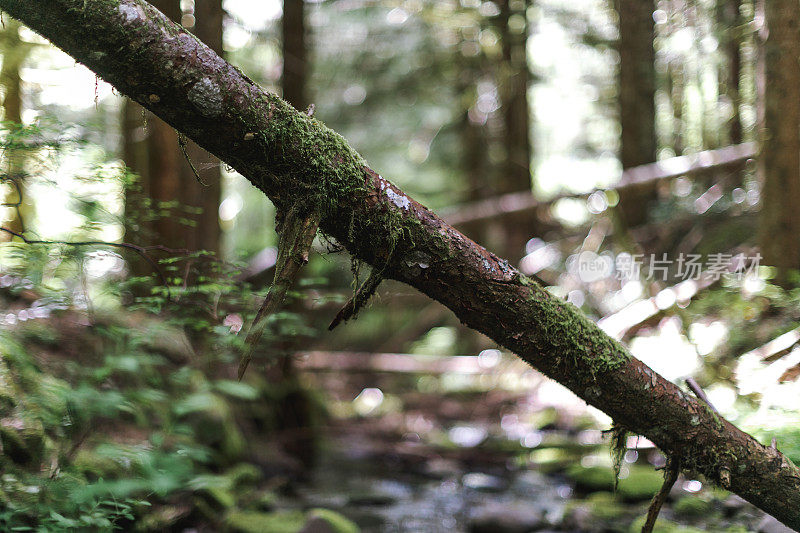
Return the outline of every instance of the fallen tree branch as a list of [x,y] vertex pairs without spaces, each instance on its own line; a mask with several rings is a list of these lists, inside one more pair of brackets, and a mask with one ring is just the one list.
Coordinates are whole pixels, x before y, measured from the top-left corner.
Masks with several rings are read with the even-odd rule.
[[577,310],[467,238],[366,166],[365,162],[340,136],[261,88],[195,38],[142,0],[0,0],[0,7],[47,38],[116,87],[233,167],[271,198],[278,209],[285,209],[301,200],[321,213],[321,229],[346,247],[358,259],[383,269],[383,277],[405,282],[452,309],[463,323],[484,333],[613,418],[619,424],[650,439],[681,466],[700,473],[770,513],[791,527],[800,528],[800,470],[778,451],[762,445],[640,362]]
[[658,493],[654,496],[648,511],[645,522],[641,530],[642,533],[652,533],[658,516],[671,490],[678,478],[680,470],[678,464],[669,458],[665,467],[665,477],[664,482]]
[[275,274],[273,283],[269,291],[257,313],[245,341],[245,349],[238,368],[238,379],[241,380],[252,358],[253,353],[266,327],[267,320],[282,306],[288,292],[295,283],[301,269],[308,261],[310,249],[319,227],[319,217],[314,213],[302,213],[296,208],[291,210],[283,217],[279,239],[278,255]]
[[682,176],[689,176],[742,163],[758,155],[756,143],[745,143],[712,150],[703,151],[692,155],[677,156],[658,162],[625,169],[616,185],[583,193],[561,193],[547,200],[538,200],[529,191],[510,193],[465,204],[441,209],[441,216],[449,225],[458,226],[494,218],[500,216],[529,211],[542,207],[549,207],[562,199],[585,199],[595,192],[606,190],[624,190],[634,186],[657,182]]

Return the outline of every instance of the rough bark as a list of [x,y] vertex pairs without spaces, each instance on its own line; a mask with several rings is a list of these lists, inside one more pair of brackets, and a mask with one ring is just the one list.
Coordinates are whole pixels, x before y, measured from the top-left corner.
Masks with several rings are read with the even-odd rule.
[[[652,0],[615,0],[619,21],[619,39],[618,43],[619,63],[618,71],[619,115],[621,132],[620,159],[623,169],[634,167],[654,162],[656,158],[655,96],[656,82],[654,41],[655,31],[653,15],[656,3]],[[648,206],[656,197],[655,191],[650,185],[628,190],[620,198],[620,219],[627,228],[646,222]]]
[[636,359],[577,310],[468,239],[365,165],[364,161],[340,136],[261,88],[195,38],[172,23],[142,0],[0,0],[0,6],[98,73],[125,94],[144,105],[234,167],[271,198],[278,208],[294,205],[317,211],[322,217],[321,228],[348,248],[357,258],[381,267],[385,276],[405,282],[449,307],[466,325],[483,332],[615,419],[619,425],[648,437],[685,468],[694,470],[740,495],[794,528],[800,528],[800,471],[777,450],[763,446]]
[[795,0],[769,0],[763,2],[766,38],[763,44],[764,81],[762,98],[763,108],[762,154],[760,166],[762,184],[759,241],[765,264],[778,267],[778,282],[786,284],[788,271],[800,268],[800,211],[797,207],[800,203],[800,60],[800,4]]

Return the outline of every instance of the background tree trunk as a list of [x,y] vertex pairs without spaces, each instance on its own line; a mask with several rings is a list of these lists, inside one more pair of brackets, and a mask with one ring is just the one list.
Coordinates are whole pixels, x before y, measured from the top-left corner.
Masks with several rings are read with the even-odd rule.
[[[495,194],[530,192],[532,187],[531,176],[530,113],[528,94],[530,76],[527,55],[528,28],[527,15],[528,0],[501,0],[498,26],[502,47],[502,62],[497,76],[498,90],[500,95],[503,130],[503,143],[506,153],[495,188]],[[526,242],[536,233],[535,213],[503,216],[501,227],[502,236],[501,243],[497,248],[498,253],[516,263],[524,254]]]
[[305,111],[309,104],[307,90],[308,69],[305,18],[305,0],[284,0],[283,4],[282,29],[282,42],[283,64],[281,83],[283,98],[300,111]]
[[723,93],[731,107],[731,112],[728,122],[728,144],[739,144],[743,142],[743,127],[741,117],[741,89],[742,55],[741,51],[742,37],[740,8],[742,0],[721,0],[719,7],[719,25],[721,29],[721,39],[725,56],[724,71],[720,73],[720,77],[724,84]]
[[800,60],[800,4],[795,0],[762,0],[765,23],[763,49],[764,82],[762,86],[763,94],[763,125],[760,167],[762,186],[759,237],[760,245],[765,263],[778,268],[777,282],[786,284],[788,271],[800,268],[800,171]]
[[[653,14],[656,6],[654,0],[615,0],[619,21],[619,39],[618,43],[619,61],[618,81],[619,101],[619,116],[621,131],[620,158],[623,169],[654,162],[657,154],[655,103],[656,80],[654,43],[655,29]],[[625,227],[633,227],[646,221],[649,206],[655,198],[655,189],[649,185],[629,189],[620,198],[620,216]]]
[[[151,113],[145,112],[135,102],[125,101],[123,113],[123,155],[126,165],[140,176],[141,194],[128,195],[128,209],[141,210],[144,218],[134,241],[147,245],[159,245],[178,250],[219,252],[221,233],[218,218],[218,209],[221,191],[221,170],[219,161],[192,142],[187,140],[185,149],[202,182],[198,181],[180,146],[178,135],[174,129]],[[194,33],[217,53],[222,54],[222,31],[223,13],[221,0],[196,0]],[[180,23],[183,14],[178,0],[151,0],[154,6],[176,23]],[[150,265],[137,265],[133,270],[138,273],[150,272]],[[152,202],[154,212],[161,212],[157,218],[148,217],[148,202]]]
[[[30,53],[32,45],[23,41],[20,37],[21,24],[15,20],[5,21],[5,28],[0,31],[0,44],[2,48],[2,68],[0,72],[0,84],[3,90],[3,121],[12,122],[18,125],[22,124],[22,113],[23,107],[21,70]],[[26,229],[25,225],[32,222],[33,209],[29,198],[25,198],[24,167],[25,154],[21,150],[9,149],[3,154],[4,166],[3,170],[17,185],[5,187],[9,191],[1,202],[15,203],[22,200],[18,207],[7,209],[8,218],[4,220],[0,219],[0,224],[14,232],[21,233]],[[0,242],[10,239],[10,235],[3,232],[0,236]]]
[[[183,170],[182,180],[187,189],[186,201],[201,210],[195,218],[197,224],[191,234],[195,240],[189,245],[191,250],[205,250],[219,254],[221,250],[221,228],[219,222],[219,207],[221,199],[222,175],[221,161],[191,141],[187,141],[187,152],[203,183],[198,181],[188,164],[184,161],[182,166]],[[192,31],[198,38],[223,58],[223,31],[224,13],[222,0],[195,0],[194,7],[195,25]]]

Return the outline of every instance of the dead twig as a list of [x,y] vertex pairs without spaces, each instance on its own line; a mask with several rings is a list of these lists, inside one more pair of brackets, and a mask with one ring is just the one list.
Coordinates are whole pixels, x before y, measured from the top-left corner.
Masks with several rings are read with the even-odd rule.
[[660,490],[654,497],[649,508],[646,520],[642,528],[642,533],[652,533],[656,521],[662,507],[669,493],[677,480],[679,473],[679,463],[675,460],[668,458],[665,470],[665,477],[664,482]]
[[694,378],[689,377],[685,380],[687,384],[694,394],[701,400],[709,406],[709,407],[714,413],[719,414],[719,412],[710,401],[705,393],[699,385]]
[[289,289],[294,285],[300,270],[308,261],[309,253],[320,222],[320,214],[314,213],[299,214],[296,210],[291,210],[285,217],[283,221],[279,239],[278,254],[274,281],[251,326],[245,341],[245,351],[240,361],[237,378],[241,380],[251,360],[256,346],[263,333],[268,318],[278,310],[283,303]]

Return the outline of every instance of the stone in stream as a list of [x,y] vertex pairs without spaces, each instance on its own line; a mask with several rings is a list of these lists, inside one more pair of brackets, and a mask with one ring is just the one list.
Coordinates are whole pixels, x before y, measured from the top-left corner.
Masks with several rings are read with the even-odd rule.
[[541,513],[532,508],[529,502],[491,502],[479,506],[473,509],[470,515],[467,528],[470,533],[525,533],[538,530],[547,525]]
[[462,478],[462,482],[464,486],[478,491],[484,492],[499,493],[506,489],[508,484],[505,480],[499,477],[477,472],[466,473]]

